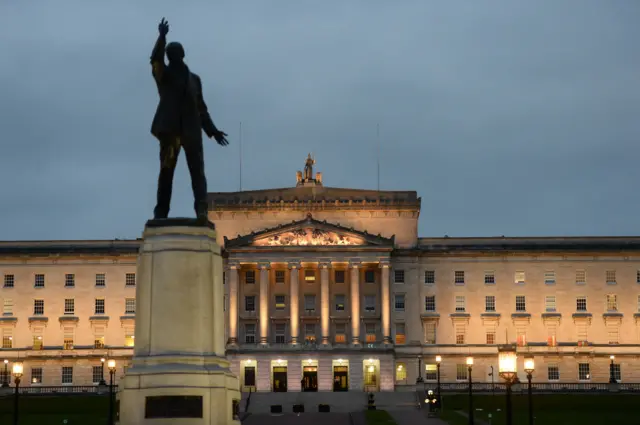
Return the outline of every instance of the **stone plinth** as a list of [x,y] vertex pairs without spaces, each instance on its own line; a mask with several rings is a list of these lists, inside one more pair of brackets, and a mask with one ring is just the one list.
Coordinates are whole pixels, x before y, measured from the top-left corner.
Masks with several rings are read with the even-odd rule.
[[135,345],[132,363],[120,385],[120,425],[164,424],[215,425],[240,424],[234,419],[233,402],[240,399],[238,378],[231,373],[225,354],[223,302],[222,260],[213,225],[187,219],[150,220],[145,227],[137,265]]

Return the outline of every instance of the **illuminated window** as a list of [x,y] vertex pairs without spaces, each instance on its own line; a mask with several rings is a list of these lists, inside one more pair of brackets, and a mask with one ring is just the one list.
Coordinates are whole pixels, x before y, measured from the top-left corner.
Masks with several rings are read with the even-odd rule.
[[311,323],[307,323],[306,325],[305,323],[305,340],[312,343],[316,341],[316,328],[315,324]]
[[395,343],[398,344],[405,344],[406,339],[405,332],[405,324],[403,323],[397,323],[395,327]]
[[436,322],[434,321],[427,321],[425,324],[425,344],[436,344]]
[[488,312],[495,312],[496,310],[495,300],[495,296],[491,295],[487,295],[489,296],[485,296],[485,311]]
[[588,380],[591,378],[590,373],[590,364],[588,363],[578,363],[578,379],[581,380]]
[[32,386],[34,384],[39,385],[37,384],[42,384],[43,380],[43,372],[42,368],[31,368],[31,382]]
[[7,288],[13,288],[15,283],[15,276],[12,274],[5,274],[4,277],[4,287]]
[[335,326],[335,342],[339,344],[347,343],[346,342],[346,327],[345,323],[336,323]]
[[587,301],[586,296],[578,296],[576,299],[576,311],[579,312],[586,312],[587,310]]
[[345,309],[345,295],[343,294],[336,294],[335,297],[335,311],[344,311]]
[[433,381],[437,380],[437,365],[435,364],[425,364],[425,380],[429,381]]
[[516,271],[514,276],[514,280],[515,284],[521,284],[519,285],[525,284],[525,272],[523,271]]
[[607,294],[606,297],[606,306],[607,312],[617,312],[618,310],[617,296],[614,294]]
[[134,347],[135,343],[134,328],[132,327],[128,327],[126,328],[125,329],[125,335],[124,333],[125,341],[125,346],[128,347]]
[[42,329],[38,328],[39,329],[34,329],[32,350],[42,350],[43,348],[43,344]]
[[544,283],[547,285],[553,285],[557,282],[556,281],[555,271],[545,271],[544,278]]
[[552,295],[550,296],[546,296],[545,299],[545,311],[548,312],[553,313],[551,312],[556,312],[556,297]]
[[374,365],[367,365],[365,368],[364,385],[367,386],[375,386],[377,385],[377,381],[376,368]]
[[13,304],[13,303],[12,299],[6,298],[5,298],[3,302],[3,316],[12,316]]
[[606,283],[609,285],[614,285],[617,283],[616,276],[616,271],[614,270],[607,270],[605,273]]
[[65,299],[64,304],[64,314],[67,315],[73,315],[75,312],[75,304],[74,299]]
[[94,348],[98,349],[102,349],[105,348],[105,340],[104,336],[105,330],[103,327],[96,327],[94,331]]
[[407,379],[407,375],[406,366],[404,363],[397,362],[399,363],[396,363],[396,381],[403,381]]
[[37,288],[44,288],[45,286],[45,275],[43,274],[35,274],[34,281],[34,287]]
[[62,384],[72,384],[73,382],[73,367],[66,366],[62,368],[61,378]]
[[495,284],[495,272],[493,271],[485,271],[484,278],[484,283],[488,285],[491,285]]
[[376,328],[376,324],[372,323],[365,323],[365,333],[366,343],[375,343],[376,341],[376,334],[377,330]]
[[457,285],[464,285],[465,283],[465,272],[463,271],[454,271],[454,284]]
[[103,273],[97,273],[95,276],[95,286],[98,287],[105,287],[106,285],[106,275]]
[[278,284],[284,284],[285,282],[285,271],[283,270],[276,270],[275,273],[275,283]]
[[284,310],[286,306],[285,301],[285,295],[275,295],[275,306],[276,310]]
[[527,344],[526,334],[524,331],[520,330],[519,329],[517,336],[517,346],[521,347],[525,347]]
[[75,287],[75,275],[73,274],[65,274],[65,287]]
[[12,329],[7,328],[3,328],[2,331],[2,348],[4,349],[8,349],[12,348]]
[[64,350],[72,350],[74,346],[74,331],[73,327],[65,327],[64,329],[63,346]]
[[424,283],[428,285],[432,285],[435,284],[435,271],[433,270],[425,270]]
[[518,312],[526,312],[526,297],[523,295],[519,295],[515,297],[515,311]]
[[468,380],[468,366],[465,364],[457,364],[456,367],[456,380],[460,381],[463,380]]
[[575,283],[579,285],[583,285],[586,284],[586,271],[584,270],[576,270],[575,275]]
[[316,280],[316,274],[315,270],[311,269],[306,269],[304,275],[305,281],[309,283],[314,283]]
[[136,308],[136,299],[134,298],[126,298],[125,301],[125,314],[135,314]]
[[428,312],[435,312],[436,310],[436,299],[435,295],[427,295],[429,296],[425,296],[425,310]]

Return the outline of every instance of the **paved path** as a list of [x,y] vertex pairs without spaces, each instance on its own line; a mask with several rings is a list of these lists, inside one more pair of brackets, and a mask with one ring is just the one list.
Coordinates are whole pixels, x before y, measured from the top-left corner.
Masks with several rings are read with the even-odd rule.
[[349,413],[315,413],[305,413],[297,414],[289,413],[273,415],[269,414],[253,414],[247,417],[242,423],[242,425],[328,425],[350,425]]
[[436,418],[427,418],[427,412],[423,410],[419,409],[404,409],[400,410],[386,410],[392,417],[396,421],[397,425],[448,425],[443,421]]

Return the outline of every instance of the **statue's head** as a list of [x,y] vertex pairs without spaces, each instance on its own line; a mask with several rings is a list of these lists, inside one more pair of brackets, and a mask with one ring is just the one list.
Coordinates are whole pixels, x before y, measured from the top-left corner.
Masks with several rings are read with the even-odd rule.
[[167,44],[165,49],[166,55],[170,63],[171,62],[182,62],[185,56],[184,50],[182,45],[178,42],[171,42]]

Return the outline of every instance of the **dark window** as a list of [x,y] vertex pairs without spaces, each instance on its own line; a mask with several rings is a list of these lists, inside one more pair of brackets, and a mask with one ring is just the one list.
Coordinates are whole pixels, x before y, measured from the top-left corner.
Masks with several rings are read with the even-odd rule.
[[336,283],[345,283],[345,271],[343,270],[335,270],[334,274],[335,282]]
[[250,311],[255,311],[255,296],[246,296],[245,299],[245,311],[249,312]]
[[365,273],[365,283],[375,283],[375,271],[373,270],[366,270]]
[[247,386],[254,386],[256,385],[255,380],[256,375],[255,374],[255,367],[253,366],[246,366],[244,372],[244,385]]
[[281,284],[285,283],[285,271],[283,270],[276,270],[275,273],[275,282],[279,284]]
[[248,284],[255,284],[255,271],[251,270],[245,272],[245,283]]

